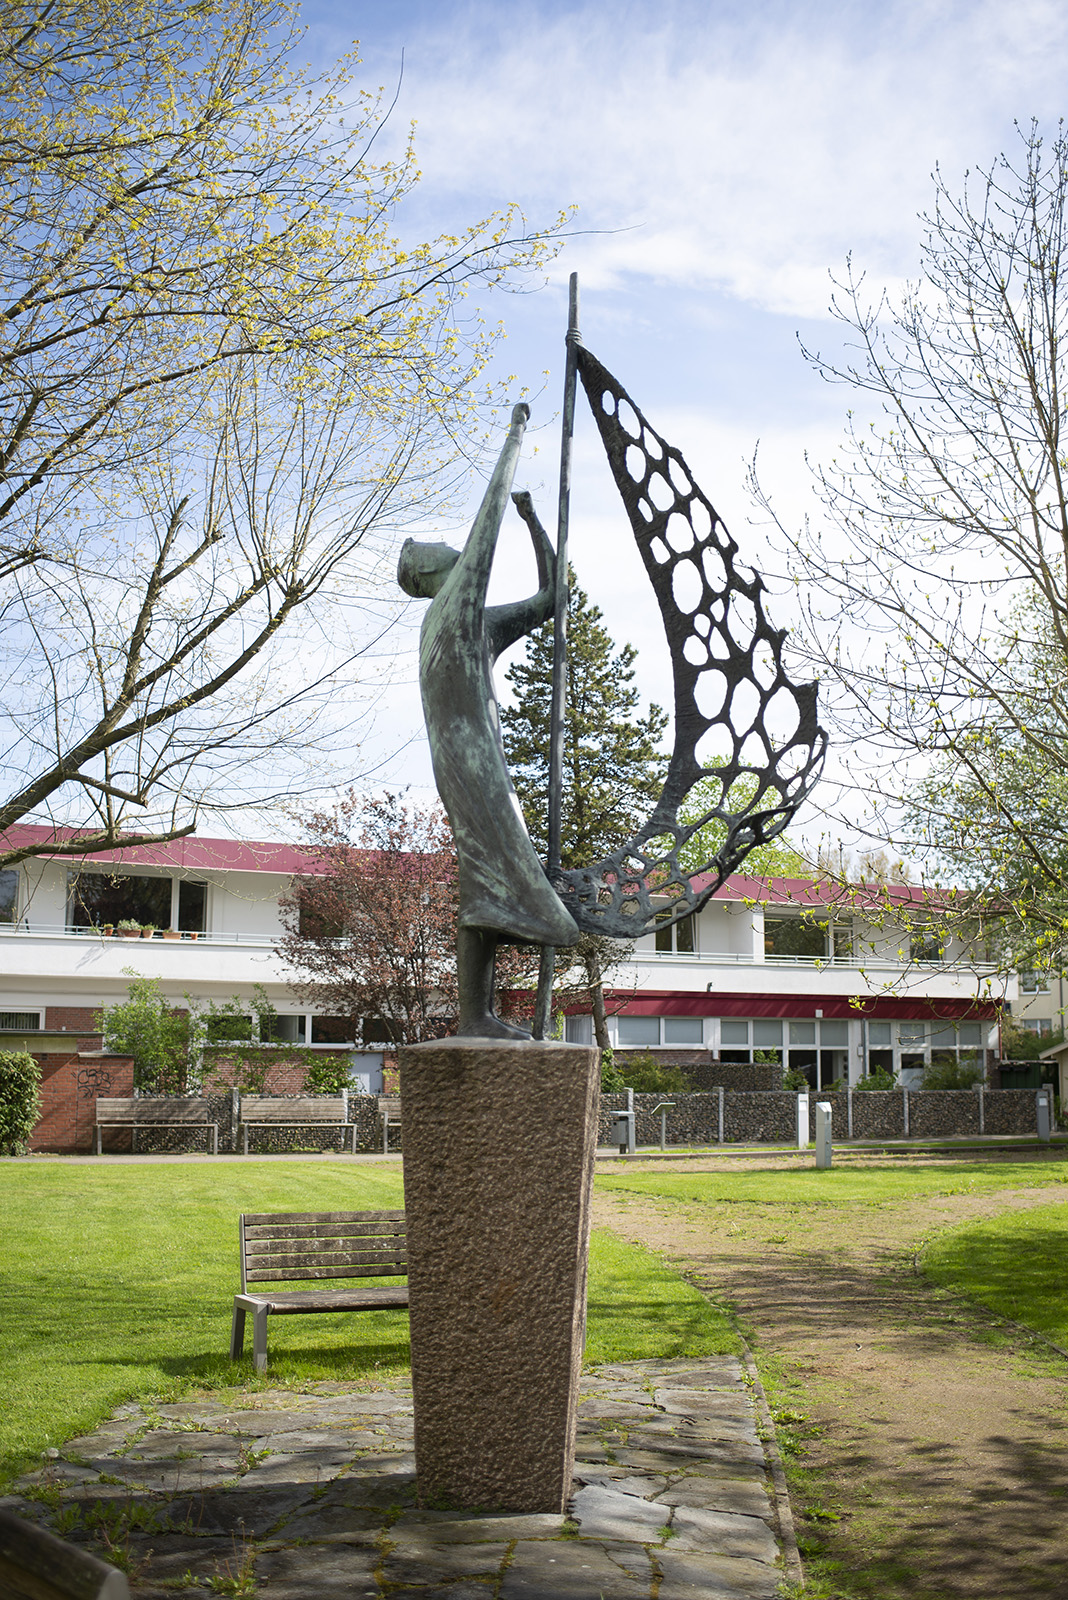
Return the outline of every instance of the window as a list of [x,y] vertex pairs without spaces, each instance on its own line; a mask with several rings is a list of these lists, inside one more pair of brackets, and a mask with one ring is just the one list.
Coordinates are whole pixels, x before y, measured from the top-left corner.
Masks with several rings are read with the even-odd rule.
[[981,1023],[962,1023],[958,1030],[960,1044],[962,1048],[981,1048],[984,1044],[985,1025]]
[[820,1022],[820,1042],[822,1048],[843,1048],[848,1046],[849,1039],[848,1032],[848,1022],[844,1020],[825,1020]]
[[[206,932],[207,883],[182,880],[179,882],[178,929],[184,932]],[[168,919],[164,926],[170,926],[168,910]]]
[[853,927],[852,922],[844,921],[831,923],[831,948],[833,959],[837,962],[849,963],[853,960]]
[[781,1049],[783,1024],[779,1019],[758,1019],[753,1021],[753,1043],[755,1048],[764,1048]]
[[80,871],[71,877],[68,910],[68,927],[101,927],[131,920],[139,924],[163,928],[171,927],[172,878]]
[[919,926],[911,929],[909,941],[910,960],[923,963],[942,963],[945,957],[943,933],[938,928]]
[[12,924],[17,920],[18,902],[18,872],[13,869],[2,869],[0,873],[0,923]]
[[1024,1030],[1040,1035],[1050,1035],[1052,1031],[1052,1024],[1050,1019],[1024,1019],[1019,1022],[1019,1026]]
[[899,1023],[898,1028],[899,1041],[902,1048],[913,1047],[923,1048],[926,1041],[926,1026],[924,1022],[909,1021]]
[[311,1020],[311,1044],[356,1044],[357,1032],[354,1020],[349,1018],[314,1015]]
[[1049,987],[1048,974],[1042,974],[1032,971],[1020,973],[1019,982],[1021,993],[1049,993]]
[[617,1020],[617,1032],[618,1044],[622,1047],[647,1047],[660,1045],[660,1019],[655,1017],[631,1016],[620,1016]]
[[[696,950],[695,920],[692,914],[673,924],[657,928],[655,936],[655,947],[658,953],[694,954]],[[662,917],[671,913],[661,913]]]
[[565,1042],[582,1045],[591,1045],[593,1041],[592,1016],[587,1015],[568,1015],[565,1019]]
[[663,1036],[665,1045],[694,1046],[701,1046],[703,1042],[703,1018],[668,1017],[663,1019]]
[[816,959],[825,958],[827,954],[827,924],[807,918],[764,914],[765,954],[775,957],[789,957],[805,959]]
[[[69,928],[116,926],[125,920],[166,930],[171,928],[175,884],[171,877],[97,872],[80,870],[70,874],[67,921]],[[177,882],[177,927],[181,932],[206,932],[207,883],[182,879]]]
[[789,1042],[791,1046],[814,1046],[816,1041],[816,1026],[815,1021],[796,1020],[789,1023]]
[[275,1043],[305,1043],[305,1017],[300,1014],[276,1014],[269,1025],[269,1031],[261,1034],[261,1041]]
[[205,1039],[209,1045],[215,1045],[238,1042],[245,1043],[253,1042],[255,1037],[253,1017],[249,1015],[222,1013],[207,1018]]
[[749,1046],[749,1022],[724,1019],[720,1025],[721,1044],[734,1046],[738,1045]]
[[37,1010],[33,1012],[0,1012],[0,1031],[16,1031],[20,1032],[39,1031],[41,1026],[40,1014]]

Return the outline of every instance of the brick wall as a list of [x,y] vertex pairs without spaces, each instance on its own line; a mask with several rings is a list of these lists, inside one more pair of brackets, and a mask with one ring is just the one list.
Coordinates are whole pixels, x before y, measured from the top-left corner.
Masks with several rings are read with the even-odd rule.
[[70,1055],[34,1054],[42,1073],[42,1113],[30,1141],[30,1150],[64,1153],[89,1152],[93,1147],[96,1100],[98,1095],[128,1096],[133,1094],[133,1063],[130,1057],[93,1055],[85,1058],[72,1049]]

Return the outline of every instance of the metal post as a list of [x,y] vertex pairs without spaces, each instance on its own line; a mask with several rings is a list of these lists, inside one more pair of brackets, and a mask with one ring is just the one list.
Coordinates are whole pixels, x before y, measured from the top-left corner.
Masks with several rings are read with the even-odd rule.
[[1051,1107],[1052,1097],[1048,1086],[1043,1086],[1036,1094],[1036,1112],[1037,1134],[1040,1141],[1049,1143],[1051,1134]]
[[[547,868],[551,874],[560,867],[562,823],[563,746],[566,693],[567,613],[568,603],[568,542],[572,447],[577,379],[577,349],[580,339],[578,323],[579,293],[577,272],[571,274],[569,282],[569,319],[567,332],[560,465],[554,611],[554,635],[547,832],[548,836]],[[542,948],[533,1030],[535,1039],[545,1038],[551,1013],[555,950],[548,946]]]
[[718,1087],[718,1143],[723,1144],[725,1140],[725,1107],[724,1103],[725,1095],[724,1087],[722,1085]]
[[832,1129],[833,1109],[829,1102],[817,1102],[815,1109],[816,1161],[816,1169],[829,1169],[832,1164]]
[[796,1112],[797,1118],[797,1149],[802,1150],[807,1149],[809,1142],[809,1096],[807,1091],[798,1091]]
[[661,1121],[661,1132],[660,1147],[662,1152],[666,1152],[666,1135],[667,1113],[670,1109],[674,1109],[674,1103],[660,1102],[653,1110],[653,1114],[660,1113]]

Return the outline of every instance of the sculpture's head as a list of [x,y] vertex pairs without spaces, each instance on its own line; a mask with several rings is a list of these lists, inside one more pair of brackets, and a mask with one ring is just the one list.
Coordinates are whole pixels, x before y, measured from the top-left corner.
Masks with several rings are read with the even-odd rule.
[[460,558],[460,552],[443,543],[420,542],[409,538],[402,547],[398,563],[398,582],[404,592],[415,598],[431,599],[438,594],[450,572]]

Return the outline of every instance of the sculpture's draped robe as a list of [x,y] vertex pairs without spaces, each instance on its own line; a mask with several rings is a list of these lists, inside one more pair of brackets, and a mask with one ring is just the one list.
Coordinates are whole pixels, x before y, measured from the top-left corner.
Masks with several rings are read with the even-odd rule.
[[486,608],[485,597],[496,541],[517,459],[522,429],[514,424],[461,557],[428,609],[420,636],[420,685],[438,791],[450,819],[457,850],[459,873],[459,926],[492,930],[504,940],[567,947],[576,941],[579,930],[552,887],[533,848],[507,768],[492,677],[492,664],[501,650],[546,619],[552,602],[547,590],[520,604]]

